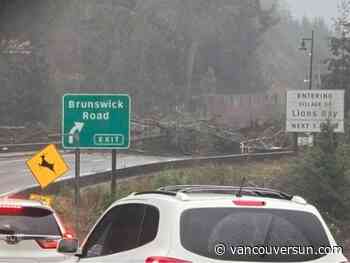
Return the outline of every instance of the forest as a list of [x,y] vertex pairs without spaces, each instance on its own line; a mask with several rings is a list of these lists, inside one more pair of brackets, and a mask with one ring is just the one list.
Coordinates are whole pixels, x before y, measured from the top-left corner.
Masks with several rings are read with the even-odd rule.
[[100,92],[129,93],[133,101],[133,112],[135,116],[145,116],[158,112],[169,114],[176,111],[186,111],[193,97],[209,94],[236,94],[262,92],[271,88],[280,90],[304,88],[309,65],[309,55],[299,50],[300,40],[311,35],[311,30],[315,30],[315,84],[320,88],[323,75],[328,72],[326,60],[330,55],[329,39],[333,33],[331,27],[321,18],[296,20],[284,2],[275,0],[123,0],[59,0],[2,0],[0,7],[0,125],[26,125],[39,123],[48,127],[58,127],[60,122],[61,96],[68,92]]

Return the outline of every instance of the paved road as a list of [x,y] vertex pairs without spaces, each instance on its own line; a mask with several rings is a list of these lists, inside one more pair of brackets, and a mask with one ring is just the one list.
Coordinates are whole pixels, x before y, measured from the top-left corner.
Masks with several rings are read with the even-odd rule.
[[[21,188],[37,184],[33,178],[25,163],[28,157],[23,157],[0,158],[0,194],[6,193]],[[111,154],[105,153],[96,153],[90,154],[82,153],[81,156],[81,176],[111,170]],[[170,157],[149,156],[137,155],[132,155],[118,154],[117,159],[117,167],[121,168],[144,164],[153,163],[161,161],[175,160],[178,158]],[[74,176],[74,154],[65,154],[64,157],[71,169],[65,176]]]

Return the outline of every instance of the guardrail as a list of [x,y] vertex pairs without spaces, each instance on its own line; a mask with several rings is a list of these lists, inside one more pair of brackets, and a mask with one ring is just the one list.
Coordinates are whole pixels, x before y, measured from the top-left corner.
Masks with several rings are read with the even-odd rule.
[[43,148],[49,144],[55,144],[56,146],[60,146],[60,142],[58,141],[55,141],[51,142],[40,142],[32,143],[12,144],[4,144],[0,145],[0,153],[5,153],[22,152],[39,150],[39,149]]
[[[0,153],[10,153],[23,152],[40,150],[50,144],[53,144],[57,146],[55,147],[61,148],[61,141],[49,141],[47,142],[32,142],[28,143],[12,144],[0,144]],[[134,137],[132,142],[136,143],[147,140],[161,139],[165,137],[165,135],[157,135],[155,136]]]
[[[171,161],[167,161],[123,168],[117,170],[117,179],[123,179],[137,176],[141,176],[169,169],[177,169],[207,165],[208,163],[223,164],[233,164],[239,162],[261,161],[268,160],[276,160],[284,157],[296,155],[294,151],[285,151],[283,152],[279,152],[255,154],[226,155],[209,157],[187,158]],[[87,175],[80,177],[80,186],[83,187],[91,186],[107,182],[111,179],[112,171],[103,172],[95,174]],[[44,192],[57,193],[61,189],[68,186],[73,186],[75,178],[73,177],[66,178],[63,178],[47,188]],[[42,192],[39,186],[35,185],[23,189],[19,189],[2,195],[3,196],[8,196],[15,195],[26,196],[31,193],[36,192]]]

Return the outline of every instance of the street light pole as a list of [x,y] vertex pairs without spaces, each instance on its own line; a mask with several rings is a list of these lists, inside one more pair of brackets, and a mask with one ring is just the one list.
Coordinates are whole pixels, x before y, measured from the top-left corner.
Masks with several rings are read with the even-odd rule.
[[[313,80],[313,67],[314,49],[314,30],[312,30],[311,38],[302,38],[302,41],[301,45],[300,50],[305,51],[307,51],[306,44],[307,40],[311,42],[310,59],[309,78],[309,90],[312,90]],[[295,151],[298,151],[298,133],[295,133],[294,136],[294,145]]]
[[310,73],[309,80],[310,78],[309,86],[309,90],[313,89],[312,88],[313,80],[313,63],[314,47],[314,30],[312,30],[311,45],[310,63]]
[[304,38],[302,39],[302,43],[300,49],[300,50],[307,51],[306,45],[306,41],[310,41],[311,43],[310,61],[309,78],[309,90],[312,90],[313,78],[313,65],[314,47],[314,30],[312,30],[312,33],[311,38]]
[[342,61],[341,78],[341,87],[344,91],[345,89],[345,49],[346,35],[345,31],[343,28],[342,35]]

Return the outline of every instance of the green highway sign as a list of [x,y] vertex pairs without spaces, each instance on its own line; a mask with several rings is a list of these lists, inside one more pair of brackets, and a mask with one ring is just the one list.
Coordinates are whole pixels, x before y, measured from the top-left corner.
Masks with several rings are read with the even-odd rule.
[[128,149],[130,145],[130,127],[131,101],[129,95],[123,94],[64,94],[62,104],[62,145],[64,149]]

